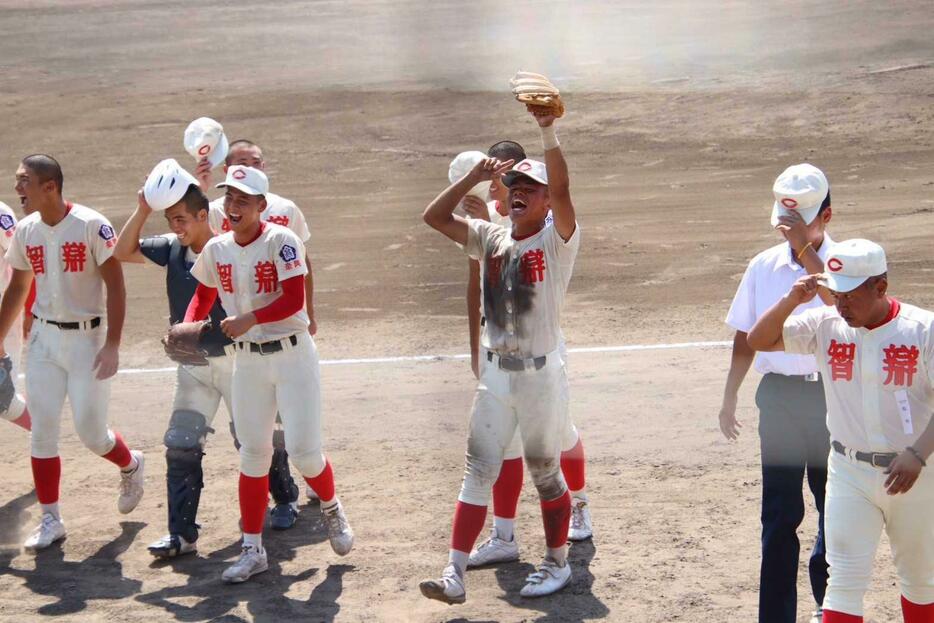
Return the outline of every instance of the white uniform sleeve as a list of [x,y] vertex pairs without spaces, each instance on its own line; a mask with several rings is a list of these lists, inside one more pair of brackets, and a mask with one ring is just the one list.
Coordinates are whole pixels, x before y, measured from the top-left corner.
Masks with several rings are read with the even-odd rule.
[[815,354],[818,346],[817,333],[820,324],[826,317],[830,308],[825,306],[809,309],[802,313],[788,318],[784,323],[782,335],[785,352],[795,354]]
[[547,225],[545,231],[545,237],[546,243],[552,246],[555,256],[562,265],[573,265],[579,250],[581,235],[581,229],[579,224],[575,222],[575,229],[570,238],[565,242],[557,232],[553,225]]
[[192,276],[201,283],[206,286],[215,288],[219,287],[215,265],[213,258],[213,246],[210,241],[202,250],[190,271]]
[[289,202],[291,215],[289,219],[289,227],[299,238],[303,243],[307,243],[310,238],[310,232],[304,215],[294,202]]
[[88,221],[88,234],[90,250],[98,266],[102,264],[112,257],[114,248],[117,242],[117,237],[115,231],[109,221],[102,216]]
[[0,201],[0,251],[5,252],[9,250],[15,232],[16,224],[15,214],[4,204]]
[[5,255],[5,258],[12,268],[18,270],[32,270],[31,265],[25,253],[25,230],[21,229],[17,229],[15,233],[11,244]]
[[304,261],[305,255],[305,246],[292,231],[284,229],[269,238],[269,246],[270,257],[274,258],[278,279],[281,282],[293,277],[307,275],[308,269]]
[[726,324],[737,331],[748,333],[756,321],[755,296],[755,286],[754,267],[751,261],[746,269],[736,292],[725,320]]
[[494,226],[490,223],[479,219],[467,219],[468,230],[467,243],[463,248],[467,255],[474,259],[483,258],[490,230]]
[[226,216],[223,207],[218,205],[213,201],[209,206],[209,224],[212,230],[216,233],[223,233],[223,223]]

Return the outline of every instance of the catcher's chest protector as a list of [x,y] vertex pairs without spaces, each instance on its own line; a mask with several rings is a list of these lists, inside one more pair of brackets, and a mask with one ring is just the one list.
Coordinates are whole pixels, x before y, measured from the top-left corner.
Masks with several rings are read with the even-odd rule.
[[[199,282],[191,275],[191,265],[186,260],[187,249],[176,238],[171,242],[166,273],[167,294],[169,301],[170,323],[175,324],[183,320],[188,306],[197,288]],[[220,322],[227,316],[218,300],[211,310],[210,315],[213,327],[211,331],[205,335],[202,343],[209,352],[216,353],[218,349],[223,350],[223,346],[233,342],[220,331]]]

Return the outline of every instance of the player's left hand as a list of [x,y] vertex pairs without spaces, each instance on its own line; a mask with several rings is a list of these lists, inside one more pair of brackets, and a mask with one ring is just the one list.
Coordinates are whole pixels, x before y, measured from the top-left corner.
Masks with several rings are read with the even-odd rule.
[[884,484],[888,495],[894,495],[908,492],[916,482],[920,474],[923,467],[922,463],[910,452],[906,450],[900,452],[885,471],[888,476]]
[[234,339],[242,335],[255,325],[257,324],[255,315],[250,313],[234,316],[229,316],[221,321],[220,326],[223,333],[230,338]]
[[209,160],[205,156],[198,164],[195,171],[195,176],[203,192],[207,193],[210,189],[212,181],[212,166]]
[[788,215],[779,217],[779,224],[774,228],[781,233],[789,243],[796,257],[806,246],[808,242],[808,235],[807,226],[800,214],[791,210]]
[[315,317],[310,315],[309,320],[309,324],[308,331],[311,336],[315,336],[318,329]]
[[97,370],[96,378],[99,380],[105,380],[115,375],[118,369],[119,361],[119,349],[118,345],[108,344],[106,344],[100,349],[95,358],[92,369]]

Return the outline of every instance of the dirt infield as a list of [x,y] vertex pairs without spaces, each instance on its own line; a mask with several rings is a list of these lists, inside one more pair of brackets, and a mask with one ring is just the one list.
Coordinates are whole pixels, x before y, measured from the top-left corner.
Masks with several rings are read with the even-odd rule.
[[[319,349],[324,360],[466,352],[465,262],[460,252],[421,222],[420,210],[442,188],[451,155],[512,137],[539,153],[536,128],[503,88],[516,67],[545,71],[567,91],[569,113],[560,126],[584,239],[563,320],[572,347],[729,340],[722,319],[748,258],[777,240],[768,223],[771,182],[787,164],[808,159],[826,171],[833,187],[833,237],[870,236],[888,249],[892,287],[900,299],[934,306],[929,230],[934,206],[934,46],[929,35],[934,19],[927,3],[813,2],[598,2],[430,3],[367,0],[261,3],[109,2],[0,2],[3,132],[0,168],[10,176],[0,198],[17,208],[11,175],[23,154],[49,151],[64,164],[66,197],[101,210],[122,227],[146,172],[164,156],[191,163],[180,144],[186,123],[204,114],[221,120],[231,138],[248,137],[265,147],[273,191],[295,200],[309,219],[316,282]],[[530,482],[520,505],[521,562],[468,573],[468,604],[450,608],[422,599],[415,584],[442,568],[463,464],[464,439],[473,384],[464,360],[324,366],[325,441],[358,543],[349,557],[332,554],[316,507],[305,507],[294,530],[267,535],[271,569],[243,586],[221,585],[221,569],[238,553],[236,455],[222,414],[207,449],[198,556],[154,565],[145,546],[165,532],[162,438],[173,387],[171,373],[122,374],[113,384],[112,420],[129,441],[147,452],[146,498],[126,519],[115,512],[116,474],[80,446],[69,421],[64,424],[62,509],[70,534],[62,546],[31,557],[18,546],[37,516],[25,433],[7,426],[0,438],[4,491],[0,499],[0,619],[22,621],[50,615],[69,620],[271,621],[291,617],[314,621],[752,621],[757,607],[760,479],[752,375],[740,395],[743,435],[735,445],[724,441],[715,423],[729,356],[724,347],[571,354],[572,413],[584,436],[596,537],[570,549],[575,582],[557,596],[530,602],[517,594],[541,547],[541,524]],[[126,268],[130,300],[121,367],[167,368],[159,343],[167,316],[162,274],[150,266]],[[883,543],[867,605],[867,621],[896,621],[899,600],[887,545]],[[799,579],[799,619],[805,621],[812,609],[804,564]],[[810,512],[800,532],[804,551],[813,543],[814,515]]]

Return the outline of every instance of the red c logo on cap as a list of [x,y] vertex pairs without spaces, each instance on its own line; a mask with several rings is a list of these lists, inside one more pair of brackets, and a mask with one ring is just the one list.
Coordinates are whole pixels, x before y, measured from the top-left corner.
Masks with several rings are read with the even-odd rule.
[[246,176],[246,172],[241,169],[237,169],[239,170],[234,171],[232,175],[233,179],[241,180],[245,178]]
[[842,261],[835,257],[829,259],[827,263],[828,269],[833,272],[839,272],[843,267]]
[[520,171],[528,171],[532,169],[532,167],[531,163],[527,162],[523,162],[518,165],[517,170]]
[[781,199],[780,203],[787,209],[796,209],[799,203],[794,199],[788,197]]
[[199,148],[198,153],[199,155],[204,156],[211,151],[212,147],[206,144]]

